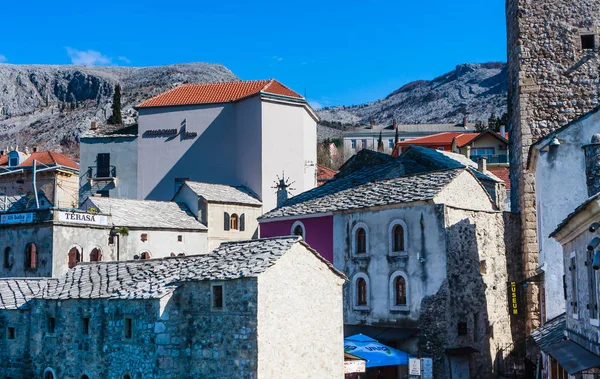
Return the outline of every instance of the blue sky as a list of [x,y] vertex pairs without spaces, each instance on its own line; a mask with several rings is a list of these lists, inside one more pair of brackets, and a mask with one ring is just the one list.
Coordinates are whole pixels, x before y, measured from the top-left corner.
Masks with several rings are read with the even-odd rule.
[[17,64],[33,63],[50,64],[83,63],[87,64],[145,66],[202,61],[224,64],[242,79],[276,78],[300,93],[304,93],[316,105],[356,104],[381,98],[409,81],[421,79],[431,79],[453,69],[457,64],[506,60],[504,0],[436,0],[422,1],[394,0],[248,1],[126,1],[80,2],[53,0],[6,1],[2,9],[3,17],[0,27],[0,61]]

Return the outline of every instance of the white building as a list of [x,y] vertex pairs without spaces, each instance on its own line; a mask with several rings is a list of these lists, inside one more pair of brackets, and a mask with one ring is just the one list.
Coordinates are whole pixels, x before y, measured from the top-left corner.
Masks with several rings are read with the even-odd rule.
[[111,138],[99,128],[94,137],[84,135],[81,141],[82,176],[90,168],[103,166],[101,172],[111,174],[109,178],[97,178],[109,185],[99,195],[155,200],[170,200],[184,181],[188,180],[248,187],[259,197],[266,211],[276,207],[276,193],[273,187],[278,177],[284,175],[292,181],[298,193],[316,187],[316,122],[318,118],[304,98],[275,80],[183,85],[143,102],[136,107],[139,113],[137,132],[123,136],[115,131]]

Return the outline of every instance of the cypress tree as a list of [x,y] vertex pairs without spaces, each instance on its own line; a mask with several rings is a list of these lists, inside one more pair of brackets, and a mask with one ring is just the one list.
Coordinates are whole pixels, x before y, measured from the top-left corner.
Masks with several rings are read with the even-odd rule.
[[382,138],[382,131],[380,131],[378,142],[378,146],[377,149],[379,152],[383,152],[384,150],[384,146]]
[[395,147],[399,141],[398,129],[396,125],[395,131],[394,146]]
[[122,125],[121,106],[121,88],[119,84],[116,84],[114,91],[112,109],[112,115],[109,120],[109,124]]

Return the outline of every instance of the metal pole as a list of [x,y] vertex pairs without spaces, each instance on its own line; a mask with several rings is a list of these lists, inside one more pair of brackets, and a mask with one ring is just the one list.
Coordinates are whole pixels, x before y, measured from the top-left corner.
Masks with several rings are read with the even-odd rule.
[[39,208],[39,201],[37,189],[36,184],[36,164],[37,164],[36,160],[33,160],[33,188],[35,196],[36,204],[36,208]]

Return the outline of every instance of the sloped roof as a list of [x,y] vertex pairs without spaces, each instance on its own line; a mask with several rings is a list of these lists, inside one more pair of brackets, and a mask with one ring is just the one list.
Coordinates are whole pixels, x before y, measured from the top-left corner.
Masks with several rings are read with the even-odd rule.
[[41,278],[37,279],[27,278],[9,278],[5,279],[0,279],[0,310],[14,309],[18,309],[25,305],[28,301],[36,296],[46,285],[48,281],[53,279],[47,279]]
[[274,264],[297,243],[301,243],[330,268],[337,276],[346,277],[301,241],[299,236],[224,243],[210,253],[203,255],[121,262],[99,262],[78,264],[57,280],[46,287],[39,297],[45,299],[63,300],[70,299],[151,299],[160,298],[174,291],[181,283],[195,281],[228,280],[257,277]]
[[510,169],[505,167],[505,168],[494,169],[490,169],[489,172],[504,182],[506,190],[510,190],[511,188],[510,175]]
[[38,165],[55,166],[59,165],[79,170],[79,164],[71,159],[62,154],[56,152],[46,151],[41,152],[36,152],[32,153],[28,158],[19,165],[19,167],[29,167],[33,166],[34,159]]
[[53,205],[42,192],[38,194],[38,199],[40,203],[40,208],[37,208],[37,206],[34,195],[8,196],[0,196],[0,212],[20,212],[28,210],[41,209],[49,209]]
[[0,158],[0,166],[4,166],[8,165],[8,156],[6,155],[1,155]]
[[233,186],[217,184],[213,184],[200,182],[186,181],[185,184],[197,195],[204,198],[207,202],[228,203],[243,204],[248,205],[261,206],[262,202],[258,198],[258,196],[245,186]]
[[455,137],[456,142],[458,147],[462,147],[470,143],[481,134],[479,133],[464,133],[466,134],[461,134]]
[[331,169],[320,164],[317,164],[317,180],[320,186],[322,183],[327,181],[333,179],[334,177],[338,172],[338,171]]
[[566,329],[566,314],[564,313],[550,320],[549,320],[541,327],[532,332],[531,335],[540,348],[544,351],[550,346],[560,342],[565,339],[564,332]]
[[90,197],[86,201],[85,207],[94,206],[100,213],[112,215],[112,221],[115,226],[120,226],[155,229],[157,228],[170,229],[205,230],[208,228],[198,221],[184,204],[172,202],[153,201],[110,198],[94,197]]
[[192,84],[185,84],[151,98],[137,105],[136,108],[188,105],[208,104],[215,103],[225,103],[239,100],[262,92],[300,99],[304,98],[295,92],[274,79],[269,80],[243,81],[216,83]]
[[452,144],[453,140],[458,137],[462,135],[470,136],[474,134],[473,138],[479,134],[477,133],[467,133],[467,134],[460,132],[445,132],[441,133],[432,135],[398,142],[397,145],[403,146],[416,145],[441,144]]

